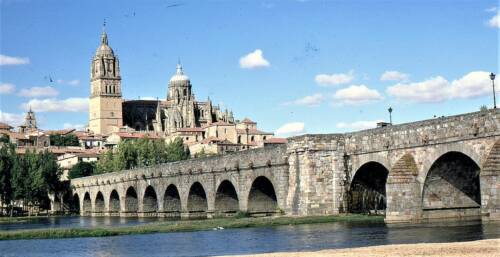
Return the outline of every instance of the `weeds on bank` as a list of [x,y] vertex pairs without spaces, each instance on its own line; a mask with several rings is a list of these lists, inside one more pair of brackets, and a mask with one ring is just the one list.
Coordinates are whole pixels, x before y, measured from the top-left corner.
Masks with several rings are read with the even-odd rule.
[[228,218],[223,218],[196,220],[162,221],[154,222],[143,225],[123,227],[95,228],[49,229],[23,230],[0,232],[0,240],[29,239],[58,238],[83,237],[97,237],[153,233],[181,232],[211,230],[218,227],[231,228],[267,227],[274,226],[307,224],[341,222],[379,222],[383,221],[383,216],[351,215],[327,216],[295,217],[286,217],[282,216],[274,217],[255,217],[257,218],[248,217],[248,213],[237,213],[234,217]]

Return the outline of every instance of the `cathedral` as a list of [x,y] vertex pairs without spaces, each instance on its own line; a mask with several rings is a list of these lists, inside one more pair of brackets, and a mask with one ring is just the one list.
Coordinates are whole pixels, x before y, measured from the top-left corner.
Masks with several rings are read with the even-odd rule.
[[168,139],[175,137],[182,137],[185,143],[189,145],[209,143],[220,145],[230,146],[234,149],[245,149],[245,146],[262,146],[267,139],[270,144],[273,133],[268,133],[257,130],[256,123],[248,119],[241,121],[235,120],[232,111],[221,110],[219,106],[214,106],[209,98],[205,101],[196,101],[190,78],[186,75],[180,63],[177,64],[176,71],[170,79],[168,85],[168,90],[165,100],[123,100],[122,96],[120,66],[118,58],[108,43],[107,33],[103,30],[100,45],[97,49],[95,55],[92,59],[90,79],[89,120],[88,129],[95,134],[108,135],[124,132],[143,133],[154,133],[155,136]]

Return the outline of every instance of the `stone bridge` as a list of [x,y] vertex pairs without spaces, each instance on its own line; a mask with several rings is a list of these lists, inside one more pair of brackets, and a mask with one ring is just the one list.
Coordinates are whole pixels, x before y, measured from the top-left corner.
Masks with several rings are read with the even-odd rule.
[[498,177],[500,172],[500,111],[491,110],[342,134],[308,135],[290,138],[286,146],[250,150],[223,156],[192,160],[71,180],[72,194],[57,198],[58,202],[73,198],[77,209],[83,215],[117,215],[202,216],[225,215],[239,211],[254,213],[283,213],[289,215],[322,215],[346,212],[374,212],[385,214],[387,222],[415,222],[443,218],[481,218],[485,220],[500,220],[500,185]]

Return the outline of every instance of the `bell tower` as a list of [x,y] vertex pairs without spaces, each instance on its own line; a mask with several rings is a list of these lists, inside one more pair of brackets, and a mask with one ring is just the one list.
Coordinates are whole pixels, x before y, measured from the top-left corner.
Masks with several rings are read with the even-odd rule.
[[107,134],[118,130],[123,124],[122,109],[121,79],[118,58],[108,44],[108,40],[104,24],[101,39],[101,44],[97,49],[95,55],[92,60],[90,79],[89,120],[89,129],[96,134]]

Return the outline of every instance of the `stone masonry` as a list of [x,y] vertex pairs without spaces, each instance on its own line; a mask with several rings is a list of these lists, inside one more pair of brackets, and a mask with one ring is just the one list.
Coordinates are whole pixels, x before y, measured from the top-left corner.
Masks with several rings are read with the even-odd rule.
[[[498,177],[500,172],[500,111],[490,110],[379,128],[357,132],[342,134],[306,135],[289,138],[287,145],[250,150],[216,157],[197,159],[71,180],[74,199],[78,200],[79,212],[84,215],[173,215],[164,207],[181,204],[177,215],[186,216],[195,215],[210,216],[230,211],[248,211],[258,213],[274,213],[283,212],[288,215],[319,215],[336,214],[348,211],[350,186],[357,178],[358,170],[370,171],[374,164],[387,170],[387,181],[385,186],[386,222],[414,222],[431,219],[448,218],[481,218],[485,220],[500,220],[500,186]],[[103,195],[103,203],[95,203],[99,192]],[[136,208],[127,207],[127,198]],[[116,211],[118,202],[120,209]]]

